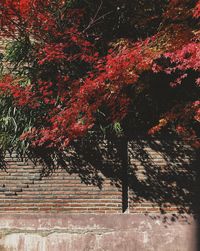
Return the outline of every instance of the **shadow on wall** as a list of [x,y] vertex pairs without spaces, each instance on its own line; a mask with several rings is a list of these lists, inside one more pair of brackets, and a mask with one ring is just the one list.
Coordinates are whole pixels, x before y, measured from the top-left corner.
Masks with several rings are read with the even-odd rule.
[[56,169],[60,167],[66,170],[66,172],[70,174],[74,174],[78,175],[82,182],[88,185],[92,185],[96,186],[100,189],[103,189],[105,179],[109,178],[112,185],[121,188],[122,184],[122,158],[119,150],[121,141],[114,141],[116,142],[101,139],[99,140],[93,138],[90,140],[83,140],[75,142],[66,152],[55,151],[49,151],[40,149],[33,151],[29,157],[36,166],[38,162],[44,167],[41,171],[41,177],[52,175]]
[[0,170],[6,171],[7,167],[4,157],[3,151],[2,153],[0,150]]
[[[164,222],[182,220],[187,221],[186,214],[195,214],[199,219],[200,211],[200,155],[188,146],[179,140],[167,138],[151,139],[145,140],[139,137],[129,140],[124,138],[112,139],[108,139],[91,137],[91,139],[83,140],[75,142],[66,152],[50,151],[39,149],[29,156],[36,165],[42,165],[41,174],[41,179],[45,176],[51,176],[57,168],[63,168],[68,174],[76,174],[84,184],[97,186],[99,189],[103,189],[104,183],[108,180],[122,192],[122,210],[124,213],[127,209],[134,211],[134,208],[141,207],[146,208],[146,213],[151,212],[152,209],[157,208],[163,216],[155,216],[162,218]],[[197,231],[198,236],[200,233],[200,227]],[[1,166],[5,168],[3,161]],[[173,213],[168,216],[167,212]]]
[[[76,174],[84,184],[97,186],[101,190],[104,186],[104,181],[110,180],[111,185],[116,186],[122,193],[122,211],[124,212],[128,209],[131,211],[138,207],[151,211],[156,207],[162,213],[173,212],[175,218],[184,213],[191,213],[196,215],[200,215],[200,162],[198,153],[180,141],[168,138],[160,138],[155,140],[136,138],[129,140],[124,138],[110,139],[92,137],[89,139],[75,142],[66,152],[50,151],[40,149],[29,154],[29,158],[37,165],[39,163],[42,167],[40,177],[49,176],[53,174],[56,169],[60,167],[70,174]],[[6,170],[6,166],[2,159],[1,164],[2,169]]]
[[141,201],[146,200],[151,202],[159,206],[162,213],[165,213],[165,209],[175,206],[179,214],[180,213],[198,213],[200,208],[200,199],[198,196],[200,187],[199,180],[200,175],[199,170],[199,163],[197,154],[188,146],[187,146],[182,142],[175,140],[170,140],[162,139],[151,141],[146,141],[139,139],[129,143],[128,151],[130,167],[128,175],[129,177],[129,188],[133,191],[133,195],[132,199]]
[[163,138],[155,140],[145,140],[140,138],[129,141],[125,139],[108,140],[91,138],[90,140],[84,140],[75,142],[67,152],[60,152],[56,151],[52,152],[43,151],[40,149],[30,157],[34,160],[40,159],[40,163],[43,167],[41,173],[41,177],[52,175],[56,168],[61,167],[65,169],[69,174],[77,174],[83,183],[98,186],[101,190],[104,185],[105,179],[109,179],[111,184],[119,188],[122,192],[122,203],[123,211],[134,206],[145,204],[150,208],[155,207],[159,208],[162,214],[171,210],[176,211],[176,214],[191,213],[199,216],[200,204],[200,199],[199,195],[200,189],[199,155],[181,141]]

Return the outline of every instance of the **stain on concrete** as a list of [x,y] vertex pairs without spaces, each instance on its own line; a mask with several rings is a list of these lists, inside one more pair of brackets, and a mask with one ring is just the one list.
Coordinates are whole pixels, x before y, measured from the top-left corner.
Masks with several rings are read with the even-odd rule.
[[85,215],[52,215],[28,215],[20,216],[14,215],[4,216],[4,219],[0,214],[0,251],[88,251],[197,251],[195,244],[195,239],[196,223],[191,216],[188,216],[189,222],[178,221],[174,222],[164,223],[159,215],[155,220],[151,217],[143,215],[124,215],[122,214],[116,215]]
[[0,251],[7,251],[1,244],[0,246]]

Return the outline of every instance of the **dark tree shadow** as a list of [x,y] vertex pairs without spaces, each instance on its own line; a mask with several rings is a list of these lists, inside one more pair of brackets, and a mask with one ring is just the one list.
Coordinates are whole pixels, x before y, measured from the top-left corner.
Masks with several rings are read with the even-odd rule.
[[[165,208],[172,206],[176,207],[178,213],[191,213],[198,214],[200,207],[200,199],[197,195],[200,188],[198,183],[199,177],[199,160],[197,154],[191,148],[180,141],[167,139],[152,140],[150,141],[138,139],[130,142],[128,147],[130,164],[128,176],[129,176],[129,187],[133,192],[132,200],[144,202],[142,201],[146,200],[159,205],[161,213],[165,213]],[[140,174],[137,173],[140,168]]]
[[1,150],[0,153],[0,170],[5,171],[6,173],[7,169],[7,166],[5,161],[3,152]]
[[[122,212],[124,212],[129,208],[134,207],[134,204],[148,203],[149,208],[159,207],[161,215],[169,211],[169,207],[174,207],[177,211],[173,215],[173,220],[188,214],[200,215],[200,199],[199,195],[200,189],[200,185],[199,154],[187,145],[178,139],[162,137],[155,139],[146,139],[138,137],[128,140],[125,138],[106,138],[98,136],[93,136],[86,139],[78,140],[71,145],[66,152],[62,152],[54,150],[40,149],[30,151],[24,161],[31,159],[35,166],[41,166],[40,173],[40,180],[45,176],[50,176],[60,167],[70,174],[75,174],[80,178],[81,182],[90,185],[96,186],[100,189],[104,188],[104,183],[110,180],[110,184],[116,187],[122,192]],[[1,163],[2,168],[6,167],[5,163]]]
[[41,173],[41,177],[48,176],[54,173],[55,170],[60,167],[64,169],[67,173],[72,174],[78,175],[82,182],[88,185],[93,185],[99,187],[99,189],[102,189],[104,184],[105,178],[109,178],[112,185],[120,188],[122,185],[122,172],[121,168],[122,164],[122,154],[119,155],[119,150],[121,147],[121,141],[115,141],[100,139],[93,139],[82,140],[75,142],[68,148],[66,152],[63,152],[55,150],[45,150],[39,149],[29,152],[28,156],[33,162],[36,165],[40,164],[42,166]]
[[[119,189],[122,193],[122,208],[123,213],[131,204],[148,202],[153,206],[159,207],[161,214],[167,212],[170,206],[176,208],[177,214],[190,213],[198,215],[200,208],[200,199],[198,195],[200,190],[199,156],[195,151],[184,143],[177,139],[172,138],[146,139],[136,138],[128,141],[124,138],[106,139],[98,137],[98,138],[93,137],[88,140],[83,139],[74,143],[66,152],[50,151],[39,149],[28,156],[38,165],[38,161],[42,167],[41,172],[41,177],[51,175],[59,167],[65,169],[67,173],[78,175],[81,181],[87,185],[93,185],[102,189],[104,185],[105,180],[109,179],[111,184]],[[129,199],[128,196],[128,189],[129,191]]]

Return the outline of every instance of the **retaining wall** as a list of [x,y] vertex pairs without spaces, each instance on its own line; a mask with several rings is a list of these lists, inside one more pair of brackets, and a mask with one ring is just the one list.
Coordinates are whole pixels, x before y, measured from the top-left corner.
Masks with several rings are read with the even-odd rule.
[[114,144],[106,141],[94,142],[86,146],[85,142],[79,143],[67,152],[56,155],[56,165],[49,154],[43,156],[40,161],[35,161],[34,157],[22,157],[13,152],[12,154],[7,153],[1,162],[0,183],[0,251],[91,251],[105,251],[197,251],[200,234],[199,229],[199,224],[193,219],[193,215],[199,217],[200,199],[200,171],[199,167],[200,163],[198,157],[189,146],[177,141],[161,140],[149,141],[137,139],[128,142],[120,141]]
[[172,222],[169,214],[167,220],[157,215],[148,216],[133,214],[135,215],[104,215],[96,215],[92,214],[88,215],[44,214],[44,215],[31,214],[27,215],[0,215],[0,250],[3,251],[88,251],[140,251],[198,251],[197,235],[198,236],[196,223],[191,217],[183,218]]

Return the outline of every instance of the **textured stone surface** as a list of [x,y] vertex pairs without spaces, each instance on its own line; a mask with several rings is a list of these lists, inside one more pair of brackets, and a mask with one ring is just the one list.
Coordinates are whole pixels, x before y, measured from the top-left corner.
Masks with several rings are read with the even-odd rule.
[[39,214],[23,215],[19,214],[13,215],[6,215],[2,214],[0,217],[0,251],[90,251],[154,251],[197,251],[198,236],[196,223],[191,216],[181,217],[174,221],[171,220],[171,215],[165,215],[165,219],[159,215],[148,215],[148,216],[137,214],[132,215],[124,214],[103,215],[85,214],[76,215],[56,214]]

